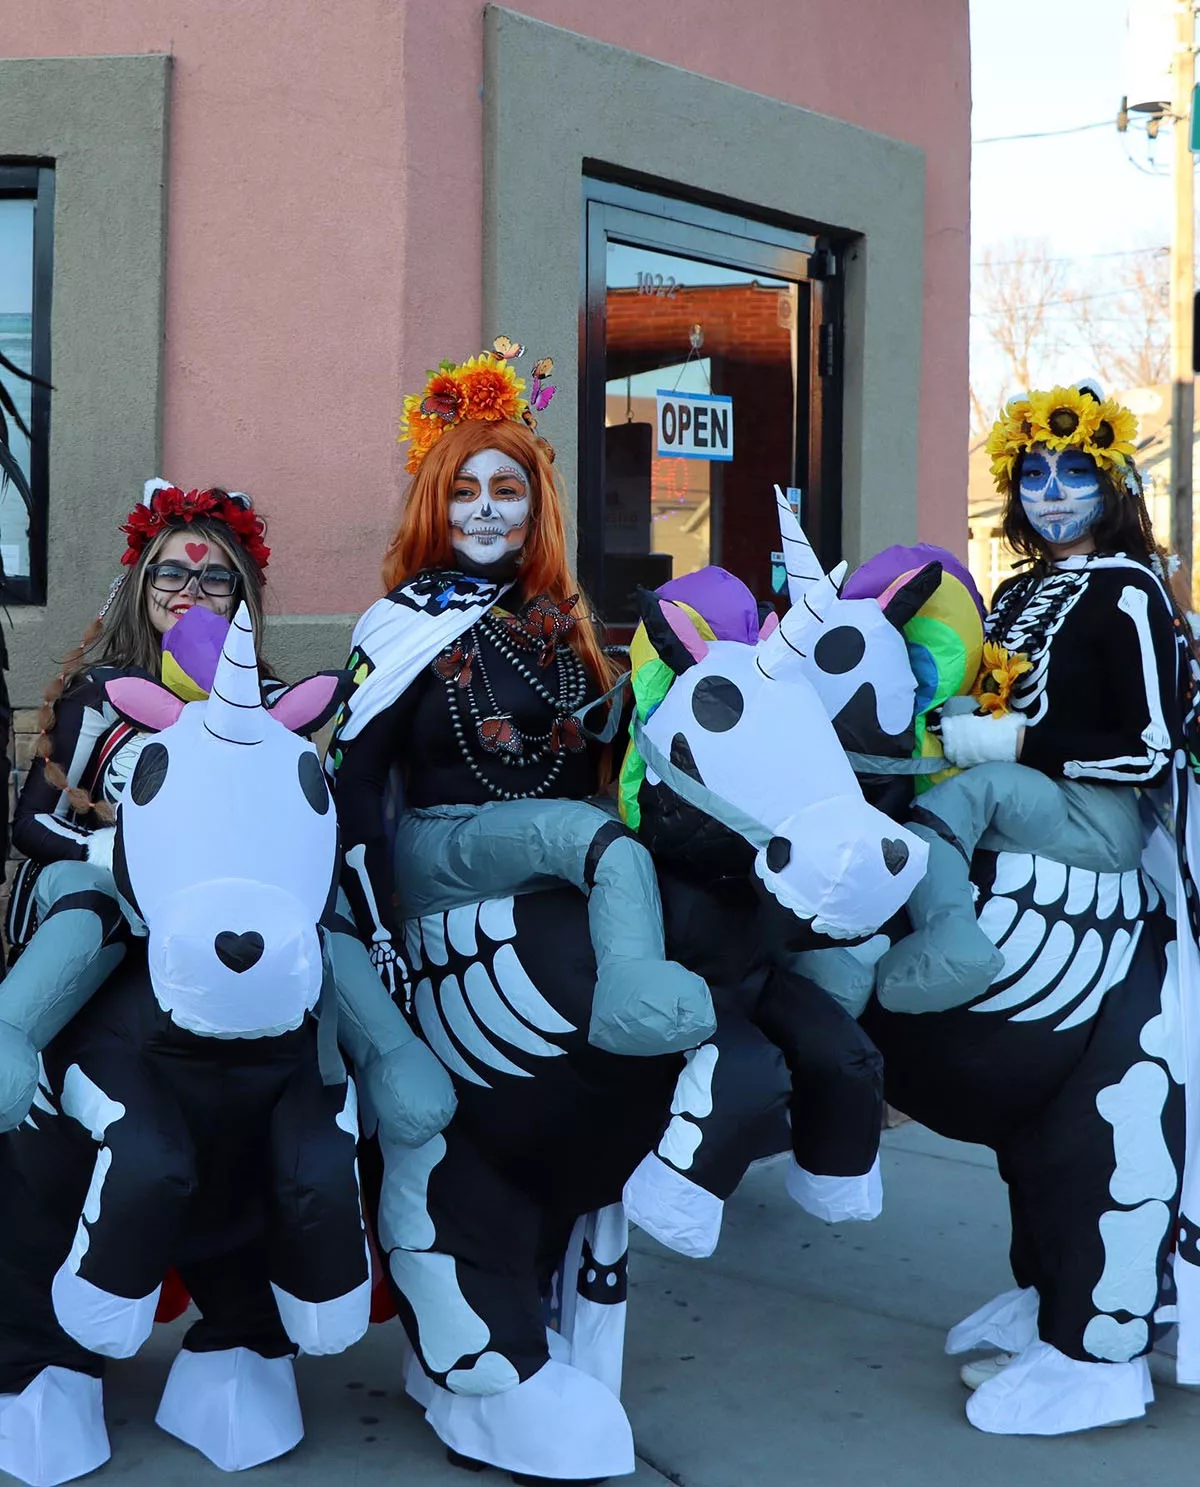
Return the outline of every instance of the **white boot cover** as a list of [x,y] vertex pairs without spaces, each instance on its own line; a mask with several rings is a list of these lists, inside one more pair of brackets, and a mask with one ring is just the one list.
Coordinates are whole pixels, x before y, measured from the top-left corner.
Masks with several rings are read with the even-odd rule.
[[1037,1320],[1040,1297],[1035,1287],[1011,1289],[990,1301],[948,1331],[945,1346],[946,1353],[952,1355],[991,1345],[1005,1352],[1020,1354],[1037,1339]]
[[576,1369],[551,1359],[531,1378],[502,1393],[479,1396],[459,1396],[427,1381],[430,1396],[425,1417],[443,1443],[460,1454],[514,1473],[570,1480],[633,1474],[635,1465],[632,1431],[623,1407],[608,1387]]
[[800,1166],[793,1157],[786,1175],[786,1189],[790,1197],[804,1210],[815,1217],[829,1223],[848,1221],[871,1221],[882,1213],[883,1193],[880,1162],[877,1156],[870,1170],[861,1176],[829,1176],[813,1174]]
[[84,1348],[108,1358],[125,1358],[135,1355],[152,1333],[161,1284],[144,1298],[125,1298],[106,1292],[72,1270],[70,1257],[56,1273],[52,1283],[52,1301],[56,1317],[63,1330]]
[[54,1487],[98,1469],[111,1455],[103,1414],[102,1380],[53,1365],[44,1369],[17,1395],[0,1396],[0,1469],[32,1487]]
[[966,1405],[967,1418],[977,1429],[994,1434],[1059,1435],[1140,1418],[1155,1397],[1145,1356],[1126,1363],[1091,1363],[1069,1358],[1039,1339],[1026,1348],[1014,1361],[972,1393]]
[[333,1355],[346,1350],[365,1335],[370,1322],[371,1282],[369,1273],[367,1278],[352,1291],[340,1297],[320,1302],[303,1301],[272,1282],[271,1286],[283,1326],[289,1338],[305,1355]]
[[706,1258],[714,1253],[720,1236],[724,1205],[721,1200],[668,1165],[655,1153],[649,1153],[624,1185],[623,1201],[628,1220],[668,1248],[689,1258]]
[[180,1352],[174,1361],[155,1418],[159,1427],[200,1452],[222,1471],[241,1471],[280,1457],[297,1446],[305,1435],[291,1359],[287,1357],[268,1359],[241,1347],[217,1352]]

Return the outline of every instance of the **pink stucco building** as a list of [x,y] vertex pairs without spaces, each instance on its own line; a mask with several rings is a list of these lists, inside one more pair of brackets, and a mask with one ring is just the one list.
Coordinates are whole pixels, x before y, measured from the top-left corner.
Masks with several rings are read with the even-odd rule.
[[[627,588],[701,560],[726,561],[759,585],[767,581],[773,480],[795,487],[823,554],[857,556],[892,540],[930,539],[966,551],[969,79],[968,0],[766,0],[754,10],[714,0],[523,0],[521,13],[468,0],[241,0],[57,0],[53,5],[0,0],[0,197],[34,193],[42,277],[32,313],[53,382],[47,455],[37,479],[45,532],[13,532],[20,514],[0,507],[0,543],[30,573],[29,604],[10,606],[14,701],[26,705],[104,596],[120,550],[114,527],[153,473],[186,485],[220,482],[251,492],[270,521],[272,652],[284,671],[342,656],[353,616],[379,593],[378,561],[400,506],[404,467],[395,427],[401,398],[441,356],[465,357],[502,330],[555,359],[558,397],[544,421],[576,508],[582,575],[617,621]],[[655,449],[655,392],[662,389],[733,397],[734,459],[683,464]]]

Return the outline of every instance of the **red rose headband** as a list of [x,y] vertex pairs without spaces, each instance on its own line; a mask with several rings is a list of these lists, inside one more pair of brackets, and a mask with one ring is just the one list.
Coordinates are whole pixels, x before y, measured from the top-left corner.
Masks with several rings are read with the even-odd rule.
[[222,493],[211,490],[193,490],[186,492],[160,479],[146,481],[142,501],[129,515],[120,529],[127,537],[127,546],[121,560],[123,565],[132,566],[150,541],[165,529],[200,518],[215,520],[228,526],[260,572],[264,575],[271,551],[263,540],[266,525],[254,512],[250,498],[242,493]]

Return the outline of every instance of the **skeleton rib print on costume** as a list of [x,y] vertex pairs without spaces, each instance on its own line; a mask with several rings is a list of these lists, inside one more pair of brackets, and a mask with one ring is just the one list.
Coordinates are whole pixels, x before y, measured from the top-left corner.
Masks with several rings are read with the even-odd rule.
[[986,867],[975,878],[982,897],[978,923],[1004,957],[1004,966],[983,997],[969,1004],[971,1012],[1004,1014],[1017,1023],[1050,1018],[1061,1032],[1094,1017],[1105,994],[1123,979],[1137,944],[1145,915],[1161,905],[1161,896],[1151,880],[1135,870],[1119,873],[1099,873],[1026,854],[997,853],[990,876]]
[[[1123,556],[1091,556],[1061,560],[1046,576],[1023,575],[1001,591],[987,625],[988,637],[1012,653],[1027,655],[1032,667],[1015,681],[1012,700],[1014,709],[1026,717],[1028,730],[1057,731],[1064,722],[1077,731],[1083,719],[1106,712],[1106,694],[1115,683],[1129,706],[1138,705],[1145,720],[1139,734],[1126,730],[1121,739],[1127,751],[1104,758],[1066,757],[1057,764],[1065,778],[1133,784],[1154,782],[1170,762],[1170,733],[1165,720],[1162,673],[1173,668],[1171,654],[1158,655],[1154,638],[1161,629],[1150,607],[1161,604],[1171,617],[1170,601],[1159,580],[1144,567]],[[1077,657],[1082,646],[1103,655],[1101,641],[1119,658],[1112,666],[1125,674],[1117,676],[1093,663],[1085,677]],[[1096,738],[1106,737],[1105,724],[1097,719]],[[1062,646],[1064,659],[1055,664],[1055,645]],[[1027,734],[1035,749],[1041,735]]]

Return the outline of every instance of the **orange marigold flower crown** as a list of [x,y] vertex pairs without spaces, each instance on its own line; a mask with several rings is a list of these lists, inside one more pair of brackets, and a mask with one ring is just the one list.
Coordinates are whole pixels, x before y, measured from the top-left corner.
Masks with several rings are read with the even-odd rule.
[[1036,444],[1055,451],[1074,447],[1092,456],[1102,471],[1129,470],[1136,450],[1137,420],[1133,413],[1113,399],[1102,399],[1094,389],[1086,385],[1069,387],[1057,386],[1047,391],[1034,391],[1009,401],[989,433],[986,446],[997,491],[1006,497],[1010,492],[1013,470],[1020,455]]
[[538,413],[545,411],[557,389],[546,382],[555,365],[549,356],[536,361],[531,374],[532,387],[528,400],[522,396],[527,383],[517,374],[514,362],[524,354],[525,347],[506,336],[497,336],[490,350],[483,351],[459,365],[447,360],[429,372],[422,392],[405,397],[401,419],[399,441],[411,444],[405,468],[414,475],[429,452],[450,426],[469,420],[492,422],[509,421],[522,422],[536,434]]

